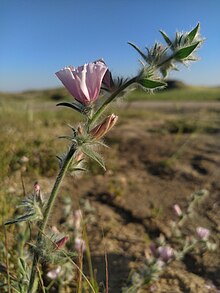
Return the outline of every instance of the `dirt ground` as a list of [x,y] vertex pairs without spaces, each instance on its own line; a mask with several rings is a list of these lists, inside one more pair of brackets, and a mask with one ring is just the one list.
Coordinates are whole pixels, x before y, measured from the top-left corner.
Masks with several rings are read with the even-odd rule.
[[[127,281],[130,271],[141,266],[145,257],[144,253],[150,242],[162,233],[168,238],[170,231],[170,221],[175,218],[172,207],[177,202],[185,212],[192,193],[202,189],[207,189],[210,196],[197,207],[195,219],[190,220],[184,228],[184,233],[195,234],[195,227],[200,226],[211,229],[211,239],[218,244],[218,249],[214,252],[208,252],[198,255],[189,254],[180,262],[173,262],[153,287],[144,288],[141,292],[191,293],[220,292],[220,250],[219,246],[220,234],[220,136],[220,111],[219,106],[208,104],[182,104],[170,103],[165,106],[158,104],[149,104],[145,103],[143,112],[143,104],[134,104],[120,109],[121,116],[118,124],[104,141],[111,147],[103,152],[106,159],[107,172],[105,172],[91,164],[93,176],[86,174],[76,179],[68,177],[62,191],[65,194],[72,194],[74,208],[78,208],[79,201],[84,201],[94,213],[93,219],[87,223],[92,255],[93,265],[97,272],[97,279],[101,282],[105,282],[105,266],[104,251],[108,254],[109,293],[119,293]],[[55,212],[62,223],[62,210],[58,204]],[[129,115],[125,118],[122,112],[130,110]]]
[[[170,221],[176,219],[173,210],[173,204],[179,204],[183,211],[187,210],[192,193],[204,189],[209,190],[209,195],[202,203],[197,206],[195,217],[187,222],[184,228],[184,233],[188,235],[194,235],[196,227],[201,226],[211,230],[210,240],[217,242],[217,251],[197,255],[189,254],[180,262],[175,261],[164,272],[160,279],[149,287],[143,288],[141,292],[177,293],[182,292],[197,293],[220,292],[220,179],[220,103],[184,102],[179,103],[171,102],[132,102],[112,109],[119,117],[119,121],[112,131],[106,137],[105,142],[110,147],[102,151],[106,164],[107,171],[104,171],[91,161],[88,166],[92,173],[85,173],[76,178],[68,176],[63,184],[55,209],[56,220],[62,227],[64,206],[63,200],[66,196],[71,197],[73,204],[73,209],[78,209],[80,205],[87,220],[87,229],[92,256],[93,267],[96,273],[96,277],[99,282],[105,284],[106,272],[105,251],[108,257],[109,293],[119,293],[126,284],[131,271],[141,267],[145,259],[145,251],[151,242],[162,233],[168,240],[170,233]],[[54,178],[38,178],[45,193],[50,193]]]

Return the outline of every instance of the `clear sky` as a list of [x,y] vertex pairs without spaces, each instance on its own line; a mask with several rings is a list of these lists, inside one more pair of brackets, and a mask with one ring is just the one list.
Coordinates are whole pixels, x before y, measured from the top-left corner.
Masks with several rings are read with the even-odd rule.
[[177,30],[191,30],[199,21],[201,25],[201,34],[207,38],[199,53],[201,60],[193,65],[188,69],[183,67],[181,72],[175,72],[174,77],[190,84],[203,85],[220,85],[220,13],[220,0],[104,0],[0,0],[0,91],[18,91],[30,89],[58,87],[62,85],[53,73],[70,64],[76,66],[104,57],[104,60],[115,75],[131,76],[136,73],[139,66],[137,53],[128,45],[127,41],[133,42],[141,48],[152,45],[156,41],[163,41],[158,31],[162,29],[172,36]]

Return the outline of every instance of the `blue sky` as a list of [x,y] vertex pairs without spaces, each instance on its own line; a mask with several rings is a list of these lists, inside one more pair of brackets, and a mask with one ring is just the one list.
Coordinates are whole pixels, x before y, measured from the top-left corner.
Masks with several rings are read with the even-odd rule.
[[137,72],[139,66],[137,53],[128,45],[127,41],[133,42],[142,48],[150,46],[156,41],[163,41],[158,31],[162,29],[172,36],[178,30],[191,30],[199,21],[201,25],[201,33],[207,39],[199,53],[200,61],[192,65],[189,69],[184,67],[172,77],[182,80],[189,84],[204,85],[220,85],[220,37],[219,33],[220,25],[220,0],[154,0],[41,0],[0,0],[0,91],[20,91],[30,89],[58,87],[62,85],[53,73],[70,64],[76,66],[93,61],[102,57],[115,75],[131,76]]

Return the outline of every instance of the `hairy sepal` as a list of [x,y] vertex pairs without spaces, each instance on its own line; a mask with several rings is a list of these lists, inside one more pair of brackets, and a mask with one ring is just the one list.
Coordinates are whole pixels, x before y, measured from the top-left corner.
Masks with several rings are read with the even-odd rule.
[[81,148],[80,148],[83,153],[91,159],[95,161],[105,170],[106,170],[105,166],[104,161],[101,155],[94,150],[92,144],[91,146],[87,145],[82,145]]
[[147,89],[153,90],[151,89],[157,89],[165,87],[167,84],[165,82],[158,80],[149,79],[147,78],[143,78],[145,79],[141,79],[139,82],[140,85]]

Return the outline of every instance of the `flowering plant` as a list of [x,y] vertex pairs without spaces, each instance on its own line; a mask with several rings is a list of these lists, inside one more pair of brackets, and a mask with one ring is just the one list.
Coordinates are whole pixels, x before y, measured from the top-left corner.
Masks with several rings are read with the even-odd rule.
[[189,252],[193,253],[209,251],[213,251],[217,248],[216,244],[209,239],[210,233],[209,229],[202,227],[196,227],[195,231],[193,231],[192,235],[185,235],[182,230],[186,224],[188,220],[192,220],[196,216],[195,205],[204,200],[209,196],[209,192],[206,190],[201,190],[192,194],[190,203],[186,211],[184,213],[178,204],[173,205],[173,210],[177,218],[176,220],[171,222],[171,236],[161,234],[154,242],[150,243],[148,247],[145,251],[145,261],[141,268],[132,274],[130,280],[130,286],[123,288],[123,293],[135,293],[144,286],[153,286],[152,283],[157,280],[166,268],[169,265],[174,261],[182,260]]
[[[134,87],[140,87],[148,91],[151,91],[164,88],[167,85],[165,79],[171,70],[176,70],[178,65],[182,63],[187,64],[192,61],[195,61],[195,53],[203,41],[200,35],[200,25],[198,24],[194,29],[186,33],[177,33],[175,39],[170,39],[165,32],[161,33],[167,45],[155,43],[153,47],[144,52],[132,43],[128,42],[141,56],[141,67],[137,75],[129,79],[117,78],[113,78],[112,74],[105,63],[102,59],[77,67],[69,66],[55,73],[56,75],[74,98],[72,102],[62,102],[57,105],[67,107],[82,114],[82,121],[76,126],[70,126],[71,132],[69,136],[61,136],[69,141],[68,149],[62,156],[58,156],[59,164],[59,171],[49,197],[43,198],[38,184],[35,185],[32,194],[23,199],[20,206],[24,213],[19,215],[14,219],[8,220],[5,225],[27,222],[37,230],[37,235],[34,243],[28,242],[28,235],[25,240],[30,244],[33,257],[31,269],[26,265],[23,254],[18,261],[22,272],[21,276],[25,276],[25,282],[19,285],[21,278],[14,278],[14,288],[19,292],[26,292],[30,293],[35,292],[38,285],[39,280],[42,285],[42,279],[39,264],[60,262],[62,264],[68,260],[72,263],[72,254],[64,249],[65,244],[67,245],[70,240],[70,236],[61,234],[60,232],[49,227],[48,222],[62,182],[67,172],[73,173],[86,171],[84,163],[88,158],[96,161],[99,165],[105,169],[105,164],[103,159],[98,150],[100,146],[106,146],[101,139],[108,133],[116,123],[118,119],[118,115],[112,114],[105,117],[100,121],[110,103],[114,101],[126,91]],[[83,250],[88,249],[86,241],[82,231],[81,214],[75,215],[75,251],[82,257]],[[158,257],[161,263],[168,263],[174,256],[174,250],[169,246],[163,246],[161,245],[154,248],[155,253],[154,257]],[[82,271],[80,266],[75,265],[80,273],[88,283],[92,292],[97,292],[95,282],[89,281]],[[49,272],[47,276],[52,279],[59,275],[61,270],[59,266]],[[198,236],[203,239],[208,238],[208,233],[204,230],[198,229]],[[104,97],[103,99],[99,98],[101,92]],[[81,286],[79,286],[77,292],[81,292]],[[33,239],[31,234],[29,239]]]

